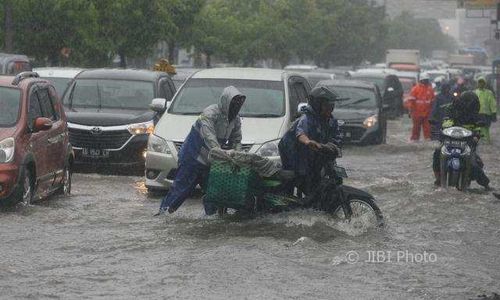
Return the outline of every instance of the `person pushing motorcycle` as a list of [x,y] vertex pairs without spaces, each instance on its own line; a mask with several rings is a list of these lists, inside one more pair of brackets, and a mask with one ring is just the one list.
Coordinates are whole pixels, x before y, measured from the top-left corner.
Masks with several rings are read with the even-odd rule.
[[241,120],[239,112],[247,98],[237,88],[230,86],[224,89],[220,97],[219,103],[208,106],[201,114],[192,127],[191,130],[181,148],[178,157],[179,157],[178,168],[174,181],[168,193],[162,201],[159,211],[156,216],[164,214],[165,212],[174,213],[191,194],[199,183],[203,183],[207,176],[209,171],[209,161],[208,156],[210,151],[217,148],[233,149],[237,150],[241,149],[241,142],[242,138],[241,127]]
[[296,178],[293,184],[302,192],[307,195],[312,192],[320,181],[321,175],[322,162],[320,152],[323,147],[338,153],[339,155],[342,138],[337,120],[333,118],[332,113],[334,109],[335,103],[340,97],[326,87],[316,87],[310,92],[308,104],[303,110],[303,115],[297,120],[283,137],[279,144],[279,150],[283,169],[295,172]]
[[[480,133],[481,126],[478,115],[480,106],[478,96],[473,92],[469,91],[462,94],[451,103],[445,110],[445,116],[442,124],[442,128],[447,128],[457,126],[465,128],[473,132],[474,136],[470,143],[471,148],[475,149],[481,136]],[[489,186],[490,181],[484,172],[483,167],[483,162],[475,151],[473,151],[472,164],[472,170],[471,179],[476,180],[478,184],[482,186],[487,190],[492,190]],[[435,177],[435,185],[440,185],[441,172],[440,167],[440,148],[435,150],[433,157],[433,169]]]

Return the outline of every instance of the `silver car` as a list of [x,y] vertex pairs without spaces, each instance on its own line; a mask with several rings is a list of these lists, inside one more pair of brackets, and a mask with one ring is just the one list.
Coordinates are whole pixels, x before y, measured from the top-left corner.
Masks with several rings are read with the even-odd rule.
[[177,155],[192,126],[205,107],[218,103],[221,92],[227,86],[232,85],[246,95],[247,99],[240,113],[242,118],[243,150],[262,155],[279,162],[278,142],[298,116],[298,108],[300,103],[306,103],[308,94],[311,88],[306,79],[301,75],[282,70],[247,68],[221,68],[203,70],[196,73],[189,78],[177,93],[171,103],[156,98],[151,105],[152,109],[163,114],[153,133],[149,138],[146,160],[146,187],[150,190],[160,190],[169,188],[175,176],[177,165]]

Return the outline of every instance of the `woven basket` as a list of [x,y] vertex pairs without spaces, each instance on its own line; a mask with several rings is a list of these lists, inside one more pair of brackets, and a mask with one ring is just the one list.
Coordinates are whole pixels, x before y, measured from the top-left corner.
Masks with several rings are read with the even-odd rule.
[[222,161],[214,161],[211,165],[208,180],[207,189],[205,197],[205,202],[214,204],[217,207],[223,207],[237,209],[246,208],[253,203],[254,195],[257,190],[258,176],[251,168],[243,166],[243,167],[236,166],[228,162]]

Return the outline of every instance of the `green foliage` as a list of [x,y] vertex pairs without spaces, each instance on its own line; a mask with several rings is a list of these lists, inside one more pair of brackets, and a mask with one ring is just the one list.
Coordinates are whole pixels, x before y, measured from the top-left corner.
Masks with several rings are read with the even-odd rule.
[[424,57],[431,57],[432,51],[438,49],[452,51],[457,47],[455,40],[442,32],[437,21],[432,19],[417,19],[408,13],[404,13],[396,18],[390,23],[386,41],[387,48],[412,49],[419,49]]
[[[3,10],[6,1],[11,1],[15,26],[14,45],[16,52],[27,54],[42,63],[57,65],[71,64],[92,67],[110,65],[112,58],[118,55],[125,67],[126,57],[148,57],[158,41],[167,41],[171,58],[176,47],[194,47],[197,53],[205,54],[210,65],[210,58],[214,56],[223,61],[244,66],[253,66],[260,60],[270,59],[284,66],[294,59],[301,62],[312,61],[321,66],[357,64],[365,60],[381,61],[387,48],[419,48],[423,55],[430,55],[433,49],[452,50],[456,45],[450,37],[442,33],[436,20],[417,19],[406,13],[392,20],[385,20],[383,8],[374,6],[366,0],[141,0],[0,0],[0,26],[4,27]],[[60,54],[62,48],[71,48],[71,55],[67,58]],[[0,30],[0,42],[3,46],[4,30]]]

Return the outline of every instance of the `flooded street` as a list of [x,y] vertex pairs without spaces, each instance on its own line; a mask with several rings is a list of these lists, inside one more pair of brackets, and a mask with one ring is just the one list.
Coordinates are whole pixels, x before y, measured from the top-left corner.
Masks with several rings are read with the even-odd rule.
[[[225,220],[204,216],[200,198],[189,199],[176,214],[158,218],[151,217],[158,209],[160,197],[147,197],[142,177],[110,176],[91,174],[75,174],[72,197],[53,197],[29,207],[0,213],[0,299],[7,299],[165,299],[169,298],[334,299],[467,299],[500,291],[500,202],[473,182],[471,192],[446,191],[434,188],[431,166],[433,143],[408,144],[410,122],[406,119],[389,122],[387,145],[371,147],[347,147],[339,163],[348,169],[350,177],[346,183],[373,193],[386,220],[386,227],[361,232],[330,219],[324,214],[312,211],[295,211],[243,221]],[[500,126],[496,122],[491,130],[495,145],[481,145],[479,150],[492,186],[500,190]]]

